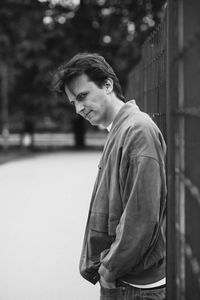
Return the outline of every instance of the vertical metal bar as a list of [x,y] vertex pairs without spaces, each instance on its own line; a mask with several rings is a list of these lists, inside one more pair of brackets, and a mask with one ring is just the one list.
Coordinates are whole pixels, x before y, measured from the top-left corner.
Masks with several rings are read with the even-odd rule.
[[174,138],[176,127],[176,118],[174,112],[177,107],[177,100],[176,93],[177,87],[176,83],[177,73],[177,67],[173,60],[174,57],[177,51],[177,45],[176,47],[177,39],[177,1],[172,0],[168,0],[167,7],[167,52],[166,61],[167,68],[166,83],[166,116],[167,138],[167,185],[168,189],[167,200],[167,264],[166,268],[167,272],[167,300],[177,300],[176,295],[177,295],[176,276],[176,250],[175,223],[176,219],[175,212],[175,165],[174,160],[175,138]]
[[148,78],[149,80],[149,84],[148,88],[149,92],[148,100],[149,104],[149,111],[152,115],[153,109],[152,105],[153,97],[153,93],[154,79],[153,66],[154,68],[153,63],[153,39],[151,35],[149,43],[150,48],[149,46],[149,49],[150,53],[149,62],[149,74]]
[[156,114],[156,120],[157,124],[159,127],[160,129],[159,111],[160,113],[160,104],[162,100],[160,90],[159,83],[158,79],[160,75],[160,44],[161,40],[160,40],[159,36],[160,28],[158,32],[157,31],[154,40],[154,44],[155,52],[154,56],[155,72],[155,80],[156,78],[154,90],[156,91],[156,95],[154,97],[154,111]]
[[166,53],[165,48],[166,42],[165,44],[166,34],[166,17],[165,15],[162,25],[162,32],[161,37],[162,41],[161,52],[161,92],[163,100],[160,106],[160,112],[161,114],[160,119],[162,131],[164,135],[164,136],[166,139],[165,128],[164,120],[165,116],[165,111],[164,106],[166,102],[166,92],[165,88],[166,80],[166,70],[165,59]]
[[165,81],[165,83],[163,79],[163,93],[165,97],[165,102],[163,103],[162,110],[162,114],[163,112],[162,119],[163,129],[165,140],[167,137],[166,120],[166,111],[167,93],[167,15],[168,11],[166,9],[166,13],[164,17],[164,25],[163,46],[163,67],[164,71]]
[[2,63],[1,62],[0,69],[1,85],[1,89],[2,107],[2,130],[3,144],[3,148],[6,149],[8,148],[9,131],[8,116],[8,67],[6,64]]
[[160,111],[163,100],[161,88],[161,80],[162,75],[161,70],[162,72],[161,61],[162,63],[161,55],[162,37],[162,23],[161,23],[156,33],[157,54],[156,63],[156,70],[157,76],[156,74],[157,80],[156,85],[157,93],[156,106],[155,108],[157,123],[160,129],[161,128],[160,115]]
[[146,71],[147,69],[146,76],[146,104],[147,112],[149,112],[149,65],[150,55],[150,51],[148,47],[148,43],[146,43],[145,46],[147,54],[147,58],[146,65],[147,67]]
[[[177,176],[177,193],[176,197],[177,203],[177,219],[178,239],[179,243],[177,243],[177,264],[178,270],[177,275],[178,293],[177,298],[180,300],[185,300],[185,187],[183,182],[180,177],[181,173],[185,171],[185,151],[184,116],[179,116],[178,125],[177,144],[177,155],[175,164],[178,171]],[[178,108],[179,110],[184,108],[184,63],[183,56],[180,56],[178,63]],[[179,32],[178,37],[178,50],[180,54],[183,51],[184,45],[184,7],[183,0],[178,0],[178,28]]]
[[146,47],[146,42],[143,47],[143,57],[147,57],[146,58],[144,61],[144,66],[143,71],[144,69],[143,73],[144,72],[143,76],[144,80],[143,82],[144,86],[143,85],[144,91],[144,110],[147,111],[147,69],[148,55]]

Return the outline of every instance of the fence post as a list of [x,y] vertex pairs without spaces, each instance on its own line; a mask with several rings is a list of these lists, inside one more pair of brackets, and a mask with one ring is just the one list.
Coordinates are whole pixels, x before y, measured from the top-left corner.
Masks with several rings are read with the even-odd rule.
[[8,114],[8,66],[2,62],[1,61],[0,70],[1,88],[2,109],[2,130],[3,144],[3,148],[6,149],[8,148],[9,129]]
[[167,79],[166,94],[167,99],[166,104],[166,116],[167,138],[167,184],[168,188],[167,201],[167,300],[177,300],[176,295],[177,295],[176,274],[176,238],[175,234],[176,230],[175,224],[176,222],[176,209],[175,189],[176,191],[175,182],[175,171],[174,164],[175,166],[174,157],[175,141],[174,137],[175,127],[175,112],[177,104],[177,97],[176,93],[177,89],[177,66],[173,59],[177,51],[177,38],[178,34],[177,27],[177,1],[169,0],[167,7],[167,72],[166,81]]

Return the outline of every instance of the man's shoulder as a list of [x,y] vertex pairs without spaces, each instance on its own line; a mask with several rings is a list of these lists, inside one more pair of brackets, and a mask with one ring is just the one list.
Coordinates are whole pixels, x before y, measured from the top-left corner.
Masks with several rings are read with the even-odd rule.
[[130,132],[134,133],[139,130],[140,131],[146,131],[147,127],[149,129],[153,128],[157,130],[159,130],[159,129],[155,123],[147,113],[141,111],[137,111],[137,112],[130,113],[128,114],[126,119],[121,123],[120,127],[121,131],[126,132]]

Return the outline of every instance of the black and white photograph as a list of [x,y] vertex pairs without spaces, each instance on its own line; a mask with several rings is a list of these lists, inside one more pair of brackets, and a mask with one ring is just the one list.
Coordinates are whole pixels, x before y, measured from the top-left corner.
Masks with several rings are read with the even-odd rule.
[[200,300],[200,141],[200,0],[1,0],[0,5],[0,300]]

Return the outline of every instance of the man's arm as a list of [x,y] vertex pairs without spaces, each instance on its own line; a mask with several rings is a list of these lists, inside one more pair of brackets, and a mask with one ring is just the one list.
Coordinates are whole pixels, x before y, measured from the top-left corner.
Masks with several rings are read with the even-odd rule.
[[99,274],[105,281],[112,282],[131,271],[139,263],[146,252],[152,240],[155,227],[159,220],[161,189],[161,183],[160,167],[158,161],[153,158],[144,156],[134,157],[130,160],[126,179],[124,183],[123,199],[122,200],[124,204],[124,210],[116,230],[116,238],[109,250],[104,257],[101,258],[101,265],[99,269]]

